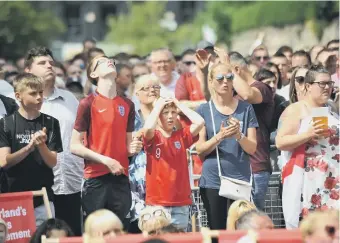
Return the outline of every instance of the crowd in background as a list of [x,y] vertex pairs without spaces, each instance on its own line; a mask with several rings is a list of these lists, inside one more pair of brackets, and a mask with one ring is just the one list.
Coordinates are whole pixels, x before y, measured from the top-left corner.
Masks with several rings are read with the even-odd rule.
[[[83,52],[64,62],[55,60],[51,51],[44,47],[33,48],[13,65],[0,57],[0,140],[1,192],[37,190],[46,187],[55,219],[48,220],[41,200],[34,199],[37,230],[31,242],[40,242],[41,236],[54,237],[81,235],[84,231],[94,236],[129,233],[161,234],[187,231],[192,203],[186,150],[194,147],[198,155],[193,156],[195,173],[202,175],[198,183],[210,229],[274,229],[273,221],[263,212],[270,176],[273,171],[281,171],[283,210],[287,229],[300,227],[308,242],[318,242],[317,239],[338,240],[339,178],[339,40],[333,40],[325,45],[315,45],[309,50],[294,50],[288,46],[282,46],[271,56],[264,44],[256,47],[248,57],[236,52],[228,52],[207,42],[200,42],[196,49],[189,49],[177,56],[168,48],[155,49],[145,57],[121,53],[108,58],[92,38],[83,41]],[[250,183],[252,203],[220,196],[221,176]],[[327,107],[327,127],[313,120],[314,109]],[[297,162],[298,156],[303,156],[303,160]],[[318,225],[311,223],[316,217]],[[336,209],[323,212],[318,210]]]

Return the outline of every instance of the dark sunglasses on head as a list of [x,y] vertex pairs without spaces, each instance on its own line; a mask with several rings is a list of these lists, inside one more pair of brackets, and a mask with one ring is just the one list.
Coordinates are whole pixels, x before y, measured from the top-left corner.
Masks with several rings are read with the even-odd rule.
[[187,61],[183,62],[183,63],[188,66],[192,65],[196,65],[196,62],[194,61]]
[[[97,67],[101,64],[106,62],[108,60],[106,59],[102,59],[98,60],[93,70],[94,71],[95,71]],[[111,61],[114,66],[116,65],[116,61],[112,59],[109,59],[109,61]]]
[[216,80],[219,82],[223,81],[224,79],[224,78],[228,80],[229,81],[233,81],[234,77],[234,74],[233,73],[229,73],[225,75],[221,74],[217,74],[216,76]]
[[299,83],[300,84],[304,83],[305,81],[305,77],[301,76],[296,76],[295,79],[295,81]]
[[255,60],[260,61],[261,59],[265,60],[269,60],[269,56],[255,56]]

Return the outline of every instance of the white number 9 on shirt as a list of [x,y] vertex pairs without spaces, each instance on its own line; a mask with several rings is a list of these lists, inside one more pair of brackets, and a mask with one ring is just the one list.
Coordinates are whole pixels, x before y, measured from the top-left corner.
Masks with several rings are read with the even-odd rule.
[[156,150],[156,158],[159,159],[161,154],[161,150],[162,149],[158,148]]

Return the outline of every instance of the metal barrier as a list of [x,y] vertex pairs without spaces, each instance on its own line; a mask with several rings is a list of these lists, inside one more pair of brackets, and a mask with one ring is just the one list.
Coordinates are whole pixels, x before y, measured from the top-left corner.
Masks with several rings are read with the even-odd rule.
[[[281,187],[280,172],[273,172],[270,178],[265,200],[265,208],[264,210],[273,221],[276,228],[285,228],[285,226],[282,208],[281,191]],[[208,223],[206,211],[205,211],[201,197],[200,198],[199,188],[194,185],[194,180],[200,179],[200,175],[193,174],[193,161],[192,156],[197,154],[195,150],[192,148],[187,150],[188,154],[189,172],[190,183],[192,192],[193,205],[191,209],[191,224],[188,230],[196,231],[200,231],[200,229],[204,227],[208,227]]]

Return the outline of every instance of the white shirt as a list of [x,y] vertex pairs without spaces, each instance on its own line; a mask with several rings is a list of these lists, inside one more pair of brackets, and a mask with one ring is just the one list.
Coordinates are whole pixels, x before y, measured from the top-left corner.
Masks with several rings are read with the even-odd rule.
[[4,117],[5,117],[5,116],[7,113],[6,109],[4,105],[4,104],[0,98],[0,119]]
[[[161,83],[160,84],[161,88],[160,91],[160,95],[163,97],[168,97],[175,98],[175,90],[177,82],[180,76],[177,72],[173,71],[172,74],[172,79],[170,83],[171,84],[166,85],[166,86]],[[154,73],[153,75],[155,75]]]
[[57,154],[57,165],[53,168],[54,176],[54,184],[52,188],[56,195],[77,193],[81,191],[81,185],[83,176],[84,164],[84,160],[70,153],[70,142],[78,107],[79,103],[72,93],[68,91],[56,88],[55,88],[54,92],[49,98],[45,98],[41,109],[41,112],[52,116],[58,120],[60,125],[61,135],[63,148],[63,152]]
[[284,97],[288,102],[289,100],[289,94],[290,84],[289,84],[285,86],[280,89],[278,89],[276,90],[276,94],[277,94]]
[[4,80],[0,80],[0,94],[4,95],[5,96],[6,96],[11,93],[14,93],[14,89],[8,82]]

